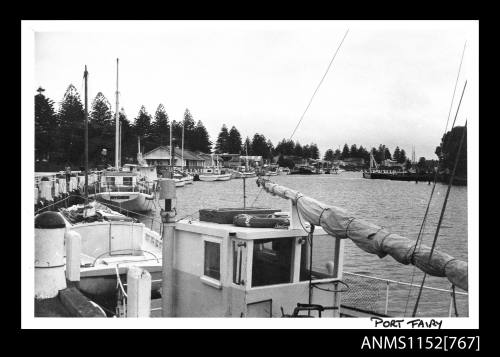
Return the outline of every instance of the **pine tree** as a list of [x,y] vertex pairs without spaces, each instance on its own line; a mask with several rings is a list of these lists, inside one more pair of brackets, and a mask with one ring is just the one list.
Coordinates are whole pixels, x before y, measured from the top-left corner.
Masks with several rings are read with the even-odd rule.
[[150,141],[151,149],[164,145],[169,145],[170,133],[170,128],[168,115],[165,110],[163,104],[159,104],[155,113],[154,120],[150,126]]
[[241,152],[242,141],[241,136],[239,132],[235,127],[236,126],[232,126],[229,132],[227,144],[228,153],[237,154]]
[[309,147],[310,155],[311,158],[314,159],[319,159],[320,155],[319,150],[316,144],[315,143],[311,143]]
[[269,149],[266,143],[267,141],[264,135],[257,133],[253,136],[251,147],[252,147],[252,155],[257,156],[261,156],[264,158],[268,158],[269,156]]
[[[467,128],[464,126],[455,126],[452,130],[447,132],[442,138],[440,146],[436,147],[435,154],[439,157],[441,170],[447,170],[451,173],[455,164],[457,155],[459,155],[456,171],[457,176],[467,176]],[[464,136],[464,140],[459,154],[458,150],[463,134]]]
[[365,161],[366,162],[364,163],[369,162],[369,152],[361,145],[358,150],[358,157],[363,158]]
[[204,153],[211,153],[212,143],[210,140],[208,132],[201,121],[198,121],[194,129],[194,133],[193,134],[194,140],[192,144],[192,149],[196,151],[200,151]]
[[403,149],[400,151],[398,163],[406,163],[407,159],[405,150]]
[[388,160],[392,160],[392,156],[390,152],[389,148],[385,147],[384,150],[384,157],[387,161],[388,158]]
[[346,143],[343,148],[341,155],[341,159],[343,160],[350,157],[350,154],[349,147]]
[[58,129],[58,121],[54,109],[54,105],[53,101],[45,97],[43,94],[44,89],[40,87],[37,90],[39,94],[35,95],[35,158],[37,161],[42,159],[51,160],[53,155],[57,150],[57,142],[56,138],[59,136]]
[[294,151],[294,147],[295,145],[293,141],[294,140],[282,139],[276,146],[275,151],[283,155],[293,155]]
[[241,151],[243,156],[249,156],[253,155],[252,143],[248,136],[247,136],[244,143],[243,143]]
[[77,90],[71,83],[65,93],[58,112],[57,115],[60,128],[58,138],[60,139],[58,145],[61,160],[68,163],[73,167],[77,167],[82,166],[84,154],[84,108]]
[[325,153],[323,160],[332,162],[334,159],[334,151],[332,149],[328,149]]
[[334,156],[335,160],[340,160],[342,155],[341,151],[339,150],[341,149],[336,149],[334,153]]
[[399,163],[400,161],[401,150],[400,150],[399,146],[397,146],[394,151],[393,155],[393,159],[397,162]]
[[307,159],[312,157],[311,153],[310,146],[306,144],[302,148],[302,157]]
[[130,122],[127,117],[123,108],[122,108],[119,114],[119,118],[121,125],[121,138],[122,142],[121,147],[121,163],[132,163],[137,156],[137,139],[134,132]]
[[266,144],[268,152],[267,158],[271,160],[273,159],[276,154],[274,146],[271,140],[269,138],[266,142]]
[[183,123],[184,129],[184,147],[189,149],[193,149],[194,136],[195,128],[195,123],[193,118],[189,110],[189,109],[186,108],[184,115]]
[[92,103],[89,118],[88,131],[89,129],[88,142],[89,163],[91,164],[99,160],[101,149],[106,148],[109,157],[114,157],[115,147],[115,143],[116,127],[114,115],[111,110],[111,105],[104,95],[100,91],[94,99]]
[[143,152],[147,152],[149,148],[150,149],[155,148],[150,139],[151,127],[151,117],[144,106],[141,106],[140,110],[135,120],[133,128],[136,136],[140,137],[141,141],[141,147],[145,147],[144,148]]
[[358,158],[359,157],[357,145],[356,144],[352,144],[354,145],[351,145],[350,152],[350,157],[354,158]]
[[300,143],[298,141],[296,142],[295,143],[294,149],[293,151],[293,155],[300,157],[303,157],[303,149]]
[[385,145],[381,144],[380,144],[378,149],[377,152],[376,160],[380,163],[386,159],[385,154]]
[[228,151],[228,147],[229,133],[227,128],[225,124],[223,124],[218,136],[215,147],[215,153],[220,153],[218,154],[227,153]]

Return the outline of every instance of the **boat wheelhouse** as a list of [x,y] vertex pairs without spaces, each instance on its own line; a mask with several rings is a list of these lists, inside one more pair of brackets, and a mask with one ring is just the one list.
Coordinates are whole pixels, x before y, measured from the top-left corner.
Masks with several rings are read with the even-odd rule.
[[95,197],[98,201],[103,203],[114,209],[136,212],[148,211],[152,209],[155,189],[155,183],[147,180],[145,177],[139,176],[137,172],[115,171],[106,171],[101,174],[101,179]]
[[172,308],[173,316],[186,317],[279,317],[292,315],[307,316],[337,317],[339,312],[342,272],[343,240],[333,238],[319,227],[314,234],[314,239],[326,239],[329,243],[328,258],[332,260],[322,266],[311,266],[311,251],[308,242],[308,236],[296,220],[295,228],[285,229],[239,227],[234,225],[200,221],[182,220],[176,223],[173,247],[174,251],[173,272],[174,280],[166,288],[172,291]]

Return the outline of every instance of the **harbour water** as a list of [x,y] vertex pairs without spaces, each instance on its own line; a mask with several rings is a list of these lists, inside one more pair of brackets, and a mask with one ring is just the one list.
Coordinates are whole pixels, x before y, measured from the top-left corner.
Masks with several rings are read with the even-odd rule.
[[[432,188],[432,184],[399,181],[363,179],[361,172],[344,172],[338,175],[297,175],[275,176],[271,178],[274,182],[299,191],[322,202],[342,208],[357,217],[384,227],[392,232],[416,240],[419,233]],[[204,208],[243,207],[243,179],[234,179],[226,182],[198,182],[177,189],[177,219],[188,217],[198,218],[198,210]],[[410,265],[406,266],[399,263],[389,256],[382,258],[366,253],[354,245],[350,240],[346,238],[343,271],[420,285],[424,273]],[[467,262],[467,187],[453,186],[451,191],[436,247],[435,248]],[[346,274],[343,279],[351,286],[349,292],[345,293],[342,301],[346,303],[350,302],[358,307],[384,312],[387,286],[385,282],[364,279]],[[387,308],[388,315],[411,316],[419,287],[410,288],[403,285],[391,284],[389,288],[389,304]],[[450,294],[445,292],[423,290],[417,316],[447,317],[450,305]],[[269,194],[257,187],[254,179],[246,179],[247,206],[281,208],[284,212],[290,209],[287,201]],[[423,243],[431,247],[447,187],[446,185],[437,183],[423,235]],[[316,269],[325,270],[325,263],[331,259],[332,240],[327,238],[314,241],[313,261]],[[148,226],[159,232],[159,207],[148,215],[139,219]],[[450,289],[451,285],[446,278],[428,276],[424,285],[444,289]],[[468,300],[466,296],[457,295],[456,302],[459,316],[468,316]]]

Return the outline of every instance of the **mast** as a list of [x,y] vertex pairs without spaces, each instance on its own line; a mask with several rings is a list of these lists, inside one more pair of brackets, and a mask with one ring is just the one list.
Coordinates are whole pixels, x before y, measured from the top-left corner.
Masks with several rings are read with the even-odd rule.
[[173,163],[172,146],[172,135],[173,125],[172,127],[173,121],[171,121],[170,126],[169,140],[170,150],[170,164],[172,171],[172,176],[173,174]]
[[119,149],[120,130],[119,129],[119,101],[118,80],[118,70],[119,60],[117,57],[116,63],[117,61],[116,92],[116,100],[115,121],[115,167],[118,172],[120,166]]
[[248,146],[246,141],[245,145],[246,143],[245,147],[246,153],[246,172],[250,171],[248,169]]
[[87,66],[85,65],[84,77],[85,87],[84,94],[85,98],[84,99],[85,103],[84,126],[84,148],[85,154],[84,152],[85,158],[85,204],[88,205],[88,102],[87,81],[88,75]]
[[183,172],[184,161],[183,160],[184,141],[184,122],[183,120],[182,131],[182,136],[181,153],[181,171]]

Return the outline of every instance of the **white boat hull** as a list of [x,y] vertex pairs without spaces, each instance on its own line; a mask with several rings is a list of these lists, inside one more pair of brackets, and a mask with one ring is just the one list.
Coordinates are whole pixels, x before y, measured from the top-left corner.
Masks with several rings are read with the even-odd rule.
[[205,181],[207,182],[216,181],[217,179],[216,175],[199,175],[200,182],[201,181]]
[[231,179],[231,174],[223,174],[221,175],[214,175],[218,177],[216,177],[216,181],[227,181]]
[[99,193],[94,196],[100,202],[106,205],[112,209],[117,210],[121,209],[134,212],[139,212],[150,211],[153,207],[153,203],[154,195],[149,195],[145,193],[137,192],[108,192],[104,193]]

